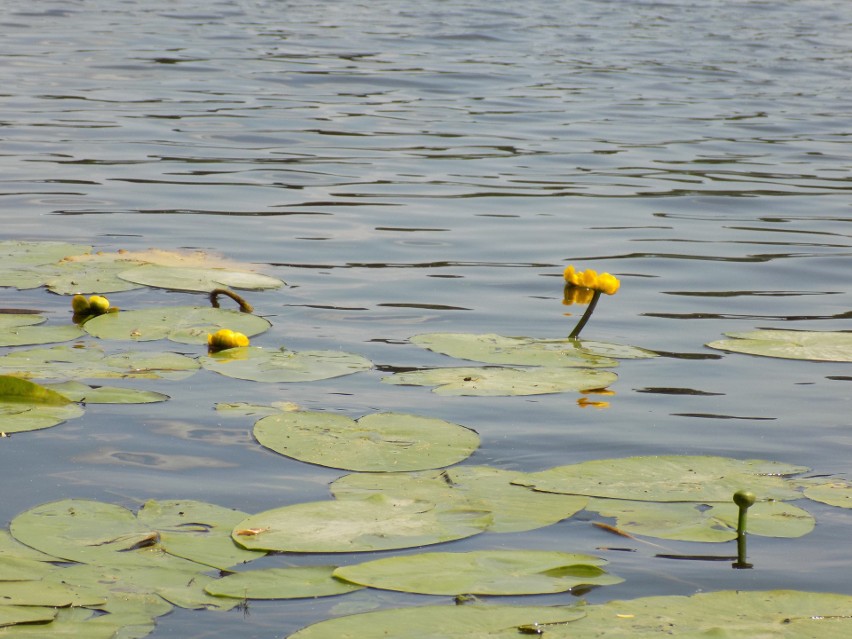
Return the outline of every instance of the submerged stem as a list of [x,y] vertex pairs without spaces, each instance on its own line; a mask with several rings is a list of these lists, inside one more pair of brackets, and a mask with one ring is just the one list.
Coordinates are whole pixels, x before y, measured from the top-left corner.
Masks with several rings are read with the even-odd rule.
[[591,316],[600,297],[602,291],[594,290],[592,299],[582,317],[569,336],[569,339],[573,339],[577,338]]

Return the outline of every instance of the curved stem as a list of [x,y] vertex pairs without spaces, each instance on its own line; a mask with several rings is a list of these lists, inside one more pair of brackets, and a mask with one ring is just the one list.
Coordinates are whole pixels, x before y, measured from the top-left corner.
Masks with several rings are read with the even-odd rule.
[[211,305],[215,308],[219,308],[218,297],[220,295],[224,295],[230,298],[239,304],[240,311],[244,313],[253,313],[253,308],[245,299],[233,292],[227,289],[218,288],[210,291],[210,299]]
[[577,338],[591,316],[596,306],[602,292],[595,290],[591,301],[582,317],[569,336],[569,339],[573,339]]

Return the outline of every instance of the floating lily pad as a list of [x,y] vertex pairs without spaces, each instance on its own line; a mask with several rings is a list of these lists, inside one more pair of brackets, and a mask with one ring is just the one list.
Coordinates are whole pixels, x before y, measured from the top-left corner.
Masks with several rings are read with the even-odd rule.
[[72,606],[91,606],[105,603],[106,598],[94,590],[41,580],[28,580],[24,581],[0,581],[0,600],[5,605],[22,605],[63,607]]
[[170,352],[126,352],[108,355],[98,346],[88,345],[84,348],[62,346],[14,351],[0,357],[0,373],[24,378],[47,379],[125,378],[165,379],[176,380],[183,379],[195,373],[199,367],[197,360]]
[[40,579],[56,568],[53,565],[39,560],[17,557],[0,555],[0,582],[7,581],[13,581],[36,580]]
[[44,283],[50,291],[60,295],[87,294],[103,294],[128,291],[143,288],[141,284],[132,283],[119,277],[119,273],[126,270],[133,263],[124,261],[120,262],[94,261],[74,261],[66,259],[56,264],[42,267]]
[[777,358],[823,361],[852,362],[852,332],[806,331],[782,330],[757,330],[748,332],[728,333],[724,334],[730,339],[714,341],[706,345],[711,348],[740,353]]
[[821,479],[803,481],[804,491],[804,496],[812,500],[838,507],[847,508],[852,508],[852,483],[846,480],[838,479]]
[[492,512],[492,522],[488,528],[490,532],[520,532],[547,526],[572,516],[588,504],[588,497],[539,492],[511,482],[525,476],[522,472],[505,470],[484,466],[465,466],[437,471],[375,474],[355,473],[337,479],[329,486],[336,499],[358,499],[377,494],[429,501],[444,504],[454,503]]
[[146,636],[155,629],[153,623],[126,625],[123,619],[114,619],[112,615],[103,615],[86,608],[64,608],[54,609],[55,617],[51,623],[20,624],[4,629],[4,636],[9,638],[54,639],[86,637],[84,639],[138,639]]
[[469,552],[436,552],[385,558],[350,566],[341,567],[334,571],[334,576],[365,586],[389,590],[436,595],[478,594],[483,595],[518,595],[563,592],[577,586],[609,585],[619,583],[624,580],[608,574],[600,567],[608,562],[594,556],[552,551],[530,550],[484,550]]
[[479,445],[479,436],[472,430],[443,420],[399,413],[377,413],[364,416],[356,421],[344,415],[322,412],[298,411],[273,415],[260,419],[254,426],[254,437],[264,446],[289,457],[324,466],[349,470],[376,472],[438,468],[454,464],[470,456]]
[[274,568],[241,572],[232,574],[208,583],[205,588],[209,595],[242,599],[285,599],[332,596],[359,590],[362,586],[333,577],[335,566],[303,566],[305,567]]
[[137,404],[162,402],[168,400],[170,396],[160,393],[129,388],[102,386],[93,387],[76,381],[69,381],[62,383],[50,384],[49,388],[57,392],[72,401],[90,404]]
[[280,288],[284,283],[280,280],[253,272],[211,268],[173,267],[156,264],[146,264],[119,273],[122,279],[141,285],[174,290],[206,292],[218,288],[231,288],[247,290],[264,290]]
[[[739,508],[733,503],[710,503],[630,501],[615,499],[591,499],[586,509],[616,519],[616,528],[632,534],[675,540],[701,542],[722,542],[736,539]],[[748,533],[767,537],[796,538],[811,532],[815,524],[814,518],[805,510],[782,501],[756,502],[748,511]]]
[[11,626],[18,624],[28,624],[43,623],[51,621],[55,618],[57,612],[56,608],[33,606],[5,605],[0,605],[0,628]]
[[0,375],[0,427],[0,432],[7,433],[23,432],[53,427],[69,419],[80,417],[84,412],[81,407],[73,403],[66,397],[55,391],[30,381],[11,376]]
[[520,628],[530,628],[529,634],[534,634],[535,624],[542,624],[548,633],[559,624],[567,624],[584,616],[583,608],[573,606],[505,606],[468,604],[461,606],[419,606],[397,609],[388,609],[335,618],[314,624],[292,634],[288,639],[387,639],[391,637],[395,639],[516,639],[522,636]]
[[264,382],[304,382],[332,378],[372,369],[372,362],[360,355],[339,351],[290,351],[284,348],[272,350],[255,347],[242,347],[224,350],[209,356],[201,357],[199,361],[203,368],[234,378]]
[[526,369],[494,367],[461,367],[429,369],[394,374],[381,380],[386,383],[401,385],[434,386],[433,392],[441,395],[490,396],[533,395],[604,388],[616,380],[617,376],[611,372],[592,369],[576,368],[546,368],[542,367]]
[[807,468],[772,461],[758,460],[741,460],[710,456],[679,456],[673,455],[604,459],[557,467],[535,473],[530,473],[516,482],[541,491],[643,501],[676,502],[729,502],[736,490],[747,489],[758,495],[761,500],[786,500],[802,498],[793,485],[786,477],[806,472]]
[[44,326],[37,326],[45,321],[44,317],[33,314],[0,314],[0,346],[10,346],[35,345],[69,341],[77,338],[84,334],[80,328],[74,325]]
[[835,639],[852,635],[852,596],[836,594],[776,590],[772,591],[723,591],[697,594],[690,596],[657,596],[585,606],[586,616],[578,621],[560,626],[546,626],[546,638],[551,639],[634,639],[657,638],[662,635],[683,638],[705,637]]
[[84,325],[85,330],[93,336],[103,339],[146,341],[165,339],[187,344],[207,344],[207,335],[226,328],[240,332],[248,336],[254,336],[267,330],[271,326],[267,320],[258,316],[229,309],[189,306],[187,307],[170,307],[111,313],[106,313],[88,320]]
[[39,551],[20,543],[11,536],[7,530],[0,529],[0,558],[7,557],[33,560],[44,562],[56,562],[61,561],[59,558]]
[[235,541],[246,548],[275,551],[336,553],[341,552],[360,552],[424,546],[468,537],[482,532],[491,522],[490,512],[458,507],[454,504],[442,505],[420,500],[387,498],[379,494],[365,499],[357,500],[308,502],[274,509],[250,516],[237,525],[232,534]]

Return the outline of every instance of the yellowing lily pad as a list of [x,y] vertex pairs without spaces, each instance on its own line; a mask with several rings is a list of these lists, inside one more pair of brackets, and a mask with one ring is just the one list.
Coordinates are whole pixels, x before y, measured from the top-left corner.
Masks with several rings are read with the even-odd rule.
[[788,500],[802,498],[795,485],[785,477],[807,472],[807,468],[772,461],[758,460],[741,460],[710,456],[679,456],[673,455],[604,459],[557,467],[527,475],[516,482],[541,491],[643,501],[678,502],[729,502],[736,490],[747,489],[758,495],[760,499]]
[[381,494],[361,500],[325,501],[302,503],[278,508],[252,515],[238,524],[232,533],[234,541],[247,548],[273,551],[338,553],[343,552],[361,552],[423,546],[464,538],[480,533],[490,524],[491,515],[485,511],[459,507],[455,504],[441,505],[421,500],[385,498]]
[[518,595],[563,592],[577,586],[598,586],[619,583],[624,580],[608,574],[600,567],[608,562],[597,557],[565,552],[533,550],[485,550],[469,552],[436,552],[385,558],[350,566],[341,567],[334,571],[334,576],[368,587],[424,594],[441,595],[475,594],[484,595]]
[[35,345],[69,341],[77,338],[85,333],[76,325],[37,326],[45,321],[44,317],[33,314],[0,314],[0,346],[10,346]]
[[230,288],[250,290],[263,290],[280,288],[284,283],[280,280],[253,272],[213,268],[174,267],[156,264],[145,264],[119,273],[119,277],[130,282],[147,286],[176,290],[206,292],[218,288]]
[[470,456],[479,445],[479,436],[472,430],[443,420],[399,413],[381,413],[366,415],[356,421],[344,415],[323,412],[298,411],[275,414],[258,420],[254,427],[255,438],[264,446],[289,457],[324,466],[358,471],[379,472],[436,468],[452,465]]
[[434,386],[433,392],[441,395],[462,396],[492,396],[533,395],[588,390],[603,388],[613,383],[618,377],[612,372],[593,369],[575,368],[551,368],[539,367],[526,369],[495,367],[453,367],[421,370],[394,374],[381,380],[386,383],[400,385]]
[[335,566],[300,566],[302,567],[274,568],[234,573],[208,583],[204,590],[210,595],[240,599],[285,599],[332,596],[360,590],[362,586],[333,577]]
[[748,332],[728,333],[724,334],[730,339],[714,341],[706,345],[711,348],[739,353],[778,358],[821,361],[852,362],[852,332],[806,331],[782,330],[757,330]]
[[22,432],[49,428],[65,421],[83,415],[83,409],[66,397],[55,391],[30,381],[12,376],[0,375],[0,427],[0,432],[7,433]]
[[103,339],[146,341],[165,339],[187,344],[207,344],[207,335],[226,328],[240,332],[249,337],[265,332],[271,324],[265,319],[258,316],[229,309],[190,306],[188,307],[170,307],[108,313],[90,319],[84,325],[85,330],[93,336]]
[[288,639],[423,639],[516,639],[523,636],[521,628],[527,628],[526,634],[536,634],[535,629],[537,624],[549,632],[560,624],[566,624],[566,629],[585,614],[582,608],[575,606],[504,606],[475,604],[458,606],[416,606],[398,609],[388,609],[329,619],[309,626],[290,635]]
[[199,359],[202,367],[229,377],[270,383],[283,382],[302,382],[333,378],[372,369],[372,363],[367,359],[359,355],[340,351],[290,351],[284,348],[273,350],[255,347],[242,347],[225,350]]
[[848,480],[840,479],[823,478],[803,481],[804,491],[804,496],[812,500],[838,507],[847,508],[852,508],[852,484]]
[[547,526],[572,516],[586,506],[588,498],[584,496],[564,495],[535,491],[512,482],[525,476],[525,473],[483,466],[465,465],[436,471],[374,474],[354,473],[337,479],[329,486],[336,499],[360,499],[377,494],[400,498],[404,497],[444,504],[456,503],[463,506],[492,512],[492,522],[488,528],[489,532],[520,532]]

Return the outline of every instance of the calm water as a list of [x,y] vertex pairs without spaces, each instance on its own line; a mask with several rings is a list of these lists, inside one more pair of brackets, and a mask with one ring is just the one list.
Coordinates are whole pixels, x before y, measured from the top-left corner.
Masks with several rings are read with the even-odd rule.
[[[596,458],[651,454],[711,454],[772,459],[810,466],[815,473],[848,476],[851,470],[850,365],[775,360],[714,352],[702,346],[725,332],[764,327],[829,330],[850,329],[852,45],[852,6],[844,0],[787,3],[725,0],[512,2],[484,1],[321,3],[258,1],[6,1],[0,21],[0,239],[68,240],[111,251],[121,248],[202,249],[249,262],[290,285],[281,291],[247,296],[275,324],[255,345],[342,349],[368,355],[379,367],[447,365],[453,361],[409,345],[406,338],[420,332],[463,331],[554,337],[567,335],[576,320],[562,304],[561,271],[567,263],[614,272],[623,282],[617,297],[604,299],[583,336],[660,350],[669,357],[621,364],[608,409],[581,409],[574,394],[519,398],[440,398],[426,389],[379,384],[380,370],[321,383],[261,385],[201,373],[180,384],[144,384],[174,397],[150,408],[91,406],[84,417],[47,431],[14,436],[0,445],[0,525],[38,503],[69,497],[95,498],[132,506],[148,498],[194,498],[251,511],[327,497],[327,483],[341,474],[264,452],[250,437],[251,422],[216,417],[214,401],[285,401],[353,416],[393,409],[442,417],[477,429],[484,443],[469,462],[527,471]],[[622,543],[577,518],[530,534],[478,536],[445,548],[551,548],[605,555],[625,583],[591,592],[590,601],[735,588],[786,588],[852,593],[851,513],[807,502],[819,525],[811,535],[793,540],[754,538],[748,547],[755,570],[734,572],[726,562],[666,562],[640,544],[634,553],[597,550]],[[249,614],[178,611],[160,620],[155,637],[283,637],[307,623],[341,612],[344,600],[369,608],[444,599],[375,593],[323,601],[255,604]],[[3,307],[43,308],[53,322],[68,322],[68,300],[45,292],[3,289]],[[197,294],[138,291],[110,296],[119,307],[204,303]],[[730,547],[672,544],[679,552],[728,554]],[[569,596],[525,598],[555,604]],[[312,556],[301,562],[342,561]]]

